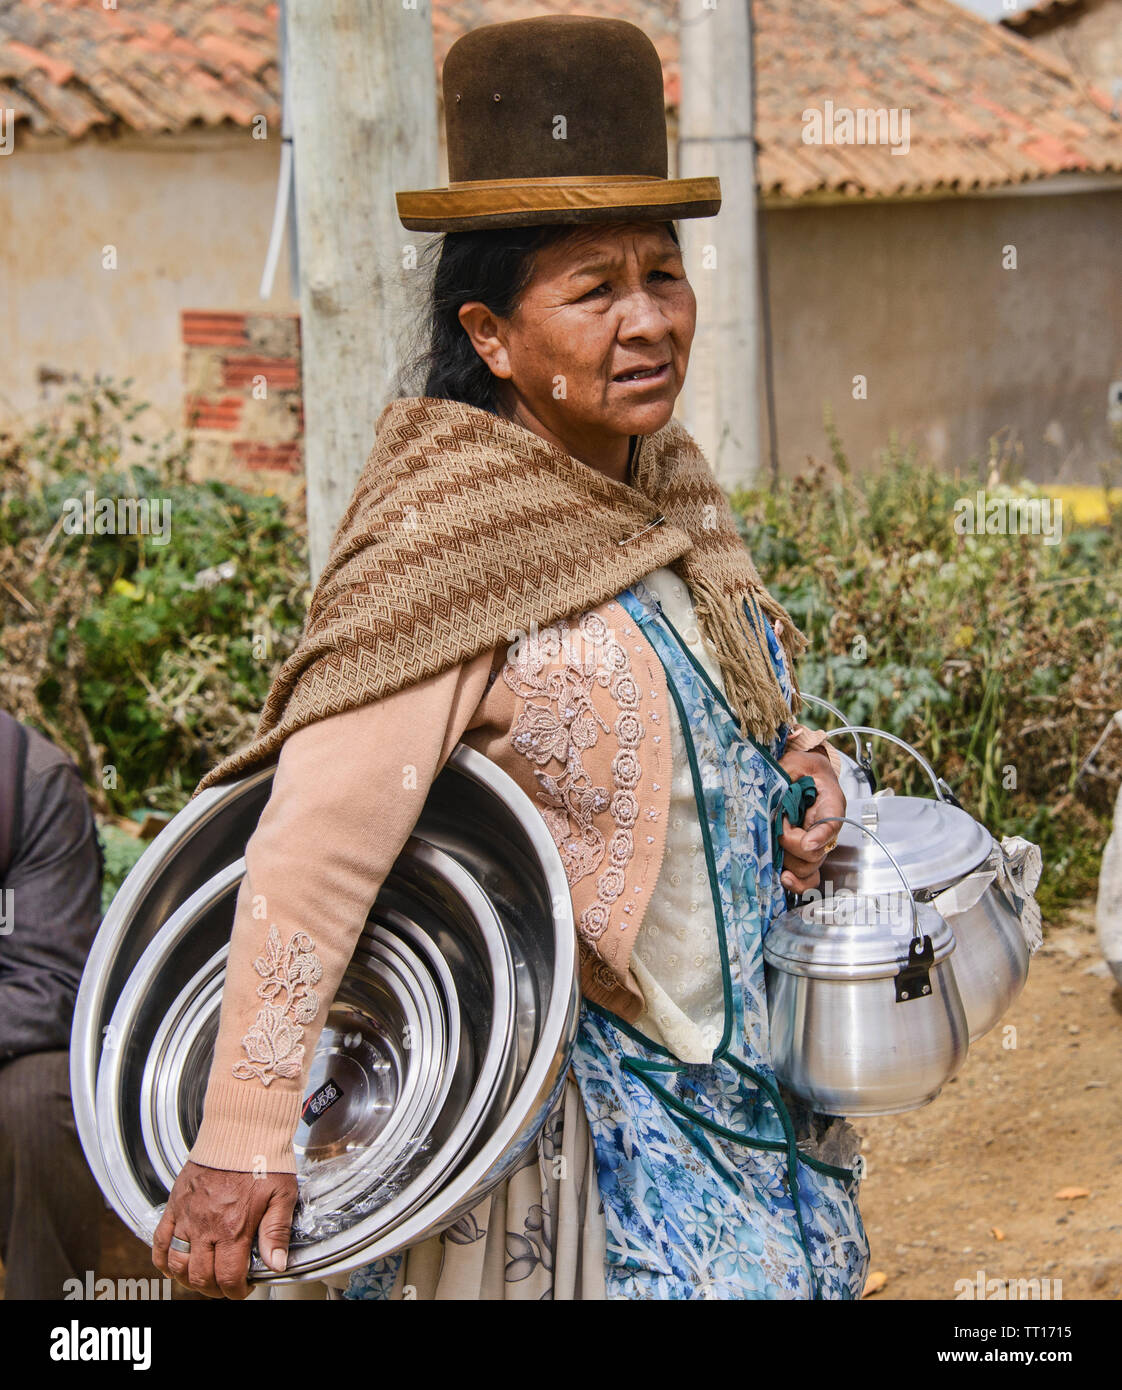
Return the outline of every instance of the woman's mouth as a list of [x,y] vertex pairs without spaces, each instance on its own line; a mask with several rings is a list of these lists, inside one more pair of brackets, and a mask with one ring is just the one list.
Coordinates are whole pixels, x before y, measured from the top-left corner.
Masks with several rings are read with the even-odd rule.
[[668,381],[670,373],[670,362],[665,362],[655,366],[635,369],[616,375],[612,380],[612,384],[641,385],[659,385]]

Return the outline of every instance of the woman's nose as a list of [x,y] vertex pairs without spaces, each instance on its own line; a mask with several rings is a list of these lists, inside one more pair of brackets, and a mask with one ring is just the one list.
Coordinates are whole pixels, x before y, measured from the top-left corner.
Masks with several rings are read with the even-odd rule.
[[645,289],[639,289],[628,295],[622,304],[619,334],[621,339],[641,338],[655,340],[664,338],[670,326],[670,321],[655,297]]

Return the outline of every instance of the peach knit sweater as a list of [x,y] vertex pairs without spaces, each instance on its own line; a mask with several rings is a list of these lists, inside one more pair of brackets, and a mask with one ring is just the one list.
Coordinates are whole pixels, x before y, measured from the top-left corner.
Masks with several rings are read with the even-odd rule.
[[[541,702],[528,697],[505,648],[497,648],[371,704],[311,724],[291,734],[281,749],[271,796],[246,850],[246,874],[238,895],[215,1057],[207,1091],[204,1120],[190,1157],[199,1164],[232,1170],[294,1172],[292,1141],[299,1120],[308,1068],[333,998],[378,891],[418,819],[430,786],[459,740],[471,743],[512,773],[543,807],[533,757],[513,746],[528,707],[541,711]],[[640,808],[648,798],[649,825],[638,824],[612,947],[611,971],[599,955],[581,973],[585,993],[616,999],[636,1018],[647,1003],[628,961],[662,862],[670,794],[669,740],[663,745],[668,698],[660,665],[615,603],[594,610],[618,630],[620,642],[630,651],[645,703],[640,705],[643,765],[635,791]],[[286,982],[287,994],[274,995],[270,1049],[252,1043],[263,1010],[261,966],[268,957]],[[582,844],[561,835],[555,818],[549,825],[566,859],[575,906],[591,904],[596,874],[574,864],[572,846]],[[616,741],[602,737],[601,747],[584,749],[592,781],[608,781],[620,751]],[[816,748],[825,737],[794,724],[788,736],[788,748]],[[613,820],[604,812],[604,830],[611,833]],[[287,963],[276,964],[287,942]],[[621,916],[634,905],[633,921]],[[625,976],[630,999],[618,983]]]

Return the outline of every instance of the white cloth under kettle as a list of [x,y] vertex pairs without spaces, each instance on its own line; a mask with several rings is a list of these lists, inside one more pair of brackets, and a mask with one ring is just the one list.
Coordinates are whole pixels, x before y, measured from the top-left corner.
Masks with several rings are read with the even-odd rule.
[[988,859],[985,866],[951,885],[933,899],[933,905],[943,918],[951,918],[968,910],[978,902],[990,885],[996,881],[999,887],[1013,902],[1030,954],[1034,954],[1043,942],[1041,912],[1034,895],[1042,874],[1042,856],[1039,847],[1021,836],[1005,836],[995,847],[997,852]]

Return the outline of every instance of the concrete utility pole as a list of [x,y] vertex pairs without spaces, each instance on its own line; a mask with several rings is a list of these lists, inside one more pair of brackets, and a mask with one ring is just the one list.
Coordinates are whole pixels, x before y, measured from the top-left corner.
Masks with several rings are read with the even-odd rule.
[[716,173],[722,185],[722,208],[716,219],[683,220],[680,225],[688,273],[698,298],[698,329],[682,399],[684,423],[696,437],[723,488],[753,485],[759,469],[758,382],[759,347],[756,200],[752,135],[752,75],[750,59],[751,0],[680,0],[681,102],[679,120],[679,172],[684,177]]
[[394,189],[429,187],[437,183],[437,117],[430,0],[286,0],[287,82],[290,89],[299,256],[308,523],[312,580],[322,571],[334,531],[372,447],[375,421],[389,400],[404,302],[403,248],[419,238],[400,227],[394,201]]

